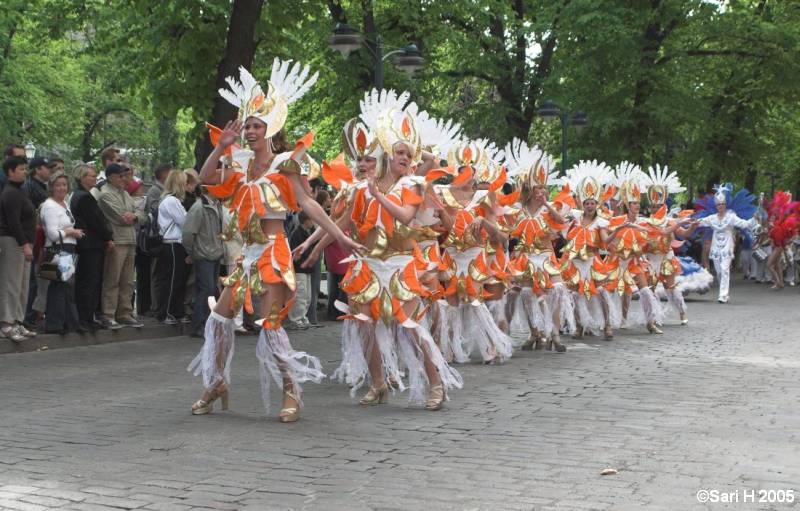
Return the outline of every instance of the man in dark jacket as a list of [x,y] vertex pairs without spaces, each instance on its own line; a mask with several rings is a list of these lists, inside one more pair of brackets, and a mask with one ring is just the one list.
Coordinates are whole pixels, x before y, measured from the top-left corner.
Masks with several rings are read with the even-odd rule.
[[83,328],[93,330],[101,326],[94,319],[94,314],[99,305],[102,289],[102,277],[106,250],[113,248],[112,232],[91,191],[96,182],[95,169],[88,165],[80,165],[75,170],[76,185],[70,204],[70,208],[75,219],[75,227],[84,230],[85,236],[77,241],[78,260],[75,277],[76,299],[80,323]]
[[[38,244],[34,246],[34,259],[32,263],[29,278],[29,289],[26,307],[25,322],[32,329],[36,327],[38,321],[43,314],[44,301],[42,297],[46,296],[48,281],[36,278],[36,268],[40,262],[42,249],[41,242],[37,240]],[[49,163],[45,158],[36,157],[29,161],[29,174],[21,189],[28,197],[37,213],[36,218],[38,224],[38,209],[48,196],[47,185],[50,175]],[[40,310],[34,310],[34,304],[38,304]],[[39,300],[36,298],[41,294]]]

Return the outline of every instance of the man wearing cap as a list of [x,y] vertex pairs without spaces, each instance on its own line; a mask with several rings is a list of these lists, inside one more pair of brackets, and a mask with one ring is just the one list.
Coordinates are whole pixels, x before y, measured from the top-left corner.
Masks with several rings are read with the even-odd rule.
[[[31,265],[29,280],[29,288],[25,316],[25,324],[30,328],[35,328],[39,318],[43,315],[46,305],[46,298],[49,281],[36,277],[36,268],[40,260],[43,241],[42,236],[34,243],[34,259]],[[20,190],[28,197],[37,212],[36,217],[38,223],[39,219],[38,210],[42,203],[48,198],[47,185],[51,172],[49,163],[44,157],[35,157],[29,161],[29,175]]]
[[111,163],[105,170],[107,184],[99,194],[98,204],[112,229],[114,246],[106,255],[104,266],[102,298],[103,325],[110,329],[117,329],[126,326],[139,327],[143,325],[133,317],[132,301],[134,286],[135,235],[135,225],[144,220],[144,213],[136,207],[135,202],[125,189],[130,179],[130,170],[116,163]]

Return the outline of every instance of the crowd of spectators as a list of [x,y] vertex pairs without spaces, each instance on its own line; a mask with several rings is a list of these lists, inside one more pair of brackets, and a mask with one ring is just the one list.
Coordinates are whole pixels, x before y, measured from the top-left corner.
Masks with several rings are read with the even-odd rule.
[[[165,163],[153,168],[152,183],[145,183],[119,150],[112,147],[101,152],[99,164],[79,162],[66,172],[63,159],[36,157],[27,160],[22,144],[6,147],[0,179],[0,289],[0,335],[19,343],[39,333],[93,332],[98,329],[140,328],[146,316],[168,325],[188,324],[191,337],[202,337],[211,301],[220,294],[220,277],[232,271],[241,255],[241,239],[223,237],[224,226],[231,220],[229,211],[204,189],[194,169],[176,169]],[[321,260],[307,269],[298,268],[298,297],[287,324],[289,329],[306,329],[317,325],[317,300],[320,295]],[[340,265],[341,251],[334,243],[324,252],[328,267],[328,320],[339,314],[332,306],[334,299],[346,300],[337,287],[346,269]],[[288,217],[285,232],[294,248],[314,232],[313,222],[302,213]],[[235,319],[238,333],[257,328],[242,310]],[[323,208],[330,208],[331,198],[327,190],[314,188],[313,192]],[[157,242],[146,243],[150,232]]]

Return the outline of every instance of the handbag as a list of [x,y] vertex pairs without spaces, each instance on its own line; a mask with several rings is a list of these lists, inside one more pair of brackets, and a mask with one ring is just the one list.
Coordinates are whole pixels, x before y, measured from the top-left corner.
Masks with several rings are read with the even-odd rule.
[[58,245],[53,245],[44,251],[45,257],[40,264],[36,276],[47,280],[67,282],[72,278],[75,272],[75,255],[63,250],[63,239],[59,233],[60,241]]

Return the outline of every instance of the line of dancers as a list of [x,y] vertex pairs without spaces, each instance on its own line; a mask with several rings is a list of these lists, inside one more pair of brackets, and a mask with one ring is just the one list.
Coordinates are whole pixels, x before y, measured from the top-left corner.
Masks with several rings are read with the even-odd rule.
[[[464,383],[454,364],[477,360],[487,364],[505,364],[517,348],[567,351],[560,334],[597,335],[611,341],[616,329],[643,327],[652,334],[660,334],[666,311],[673,311],[682,325],[688,324],[687,310],[676,280],[682,269],[673,252],[677,237],[686,237],[701,225],[717,230],[713,215],[697,221],[694,210],[669,212],[667,198],[684,190],[676,174],[656,165],[646,172],[626,161],[612,168],[598,161],[583,161],[559,177],[551,156],[517,138],[501,150],[488,140],[466,138],[455,122],[435,118],[418,108],[408,94],[376,89],[364,95],[358,115],[343,124],[343,155],[321,166],[321,177],[338,191],[329,217],[308,194],[307,173],[312,133],[289,147],[283,129],[289,107],[317,81],[307,66],[276,60],[265,88],[244,67],[220,94],[240,110],[237,117],[222,128],[210,127],[215,149],[200,170],[209,192],[227,203],[233,216],[226,232],[239,232],[244,240],[243,255],[235,271],[223,280],[225,287],[206,324],[204,346],[188,368],[203,379],[204,394],[191,406],[195,415],[210,414],[217,399],[227,409],[235,338],[233,317],[242,306],[251,314],[257,305],[261,331],[256,348],[264,405],[269,411],[273,383],[282,390],[281,422],[295,422],[300,416],[303,383],[320,381],[325,377],[318,357],[294,350],[282,324],[292,306],[296,285],[292,259],[307,253],[303,265],[314,264],[329,243],[338,243],[350,254],[348,272],[340,283],[348,302],[335,304],[342,312],[342,361],[331,377],[348,385],[361,405],[385,404],[393,393],[407,392],[409,405],[441,410],[450,392]],[[284,234],[285,215],[302,208],[320,228],[292,254]],[[669,303],[664,308],[654,291],[659,284]],[[741,228],[747,221],[738,218],[727,223]],[[724,263],[724,253],[718,250],[711,257]],[[651,214],[641,214],[644,195]]]

